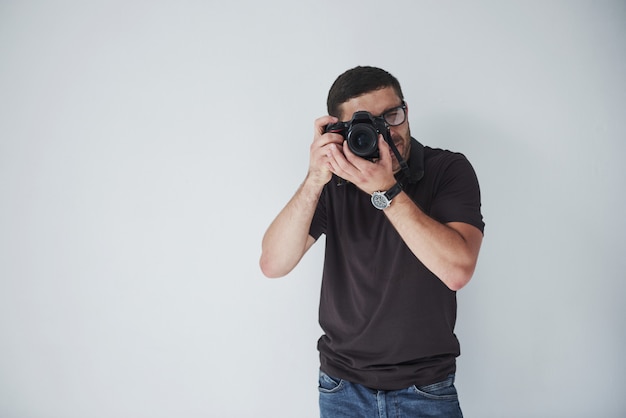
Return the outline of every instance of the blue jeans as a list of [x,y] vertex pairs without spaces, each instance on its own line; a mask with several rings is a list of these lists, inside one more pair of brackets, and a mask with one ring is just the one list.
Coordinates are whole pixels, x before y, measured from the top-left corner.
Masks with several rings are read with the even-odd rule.
[[450,375],[445,381],[419,387],[413,386],[405,389],[385,391],[370,389],[363,386],[329,376],[320,370],[319,383],[320,418],[396,418],[431,417],[462,418],[457,392],[454,386],[454,375]]

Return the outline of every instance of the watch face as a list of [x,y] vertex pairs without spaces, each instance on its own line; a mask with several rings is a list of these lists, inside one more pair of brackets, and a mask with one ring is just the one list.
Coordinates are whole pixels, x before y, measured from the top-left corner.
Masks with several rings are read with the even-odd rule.
[[383,192],[374,192],[371,197],[371,201],[374,207],[378,209],[384,209],[388,207],[390,202],[389,201]]

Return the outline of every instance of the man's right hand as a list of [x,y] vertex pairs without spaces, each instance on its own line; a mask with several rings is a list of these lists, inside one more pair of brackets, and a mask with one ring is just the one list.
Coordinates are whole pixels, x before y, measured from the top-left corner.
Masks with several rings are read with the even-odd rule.
[[338,122],[338,118],[331,116],[324,116],[315,120],[314,127],[314,138],[310,148],[310,158],[308,176],[308,180],[316,185],[321,187],[330,181],[332,176],[330,161],[330,147],[336,147],[336,149],[342,150],[342,144],[344,140],[342,135],[335,133],[325,133],[325,127],[329,124]]

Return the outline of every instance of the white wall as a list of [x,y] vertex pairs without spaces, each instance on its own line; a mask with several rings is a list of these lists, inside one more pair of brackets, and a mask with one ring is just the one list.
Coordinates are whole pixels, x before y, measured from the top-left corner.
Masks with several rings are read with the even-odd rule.
[[0,416],[9,418],[138,417],[315,417],[317,413],[317,317],[322,247],[317,245],[288,279],[264,280],[257,266],[261,236],[270,221],[295,190],[306,172],[313,119],[324,114],[327,89],[338,74],[358,64],[381,65],[399,78],[409,103],[412,133],[427,145],[462,151],[471,159],[481,182],[486,235],[478,269],[472,283],[459,293],[458,333],[463,352],[458,364],[458,387],[466,417],[617,417],[626,415],[625,318],[625,224],[626,4],[622,1],[214,1],[131,1],[4,1],[0,3]]

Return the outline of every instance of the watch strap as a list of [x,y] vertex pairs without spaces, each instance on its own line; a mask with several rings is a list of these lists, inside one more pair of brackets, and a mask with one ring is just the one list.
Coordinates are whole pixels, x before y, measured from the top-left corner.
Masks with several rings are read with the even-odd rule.
[[380,210],[383,210],[389,207],[392,201],[402,190],[401,183],[397,183],[386,192],[378,191],[373,193],[371,197],[371,201],[374,207]]
[[385,196],[390,202],[394,198],[402,191],[402,187],[400,183],[396,181],[396,184],[389,189],[389,190],[385,192]]

